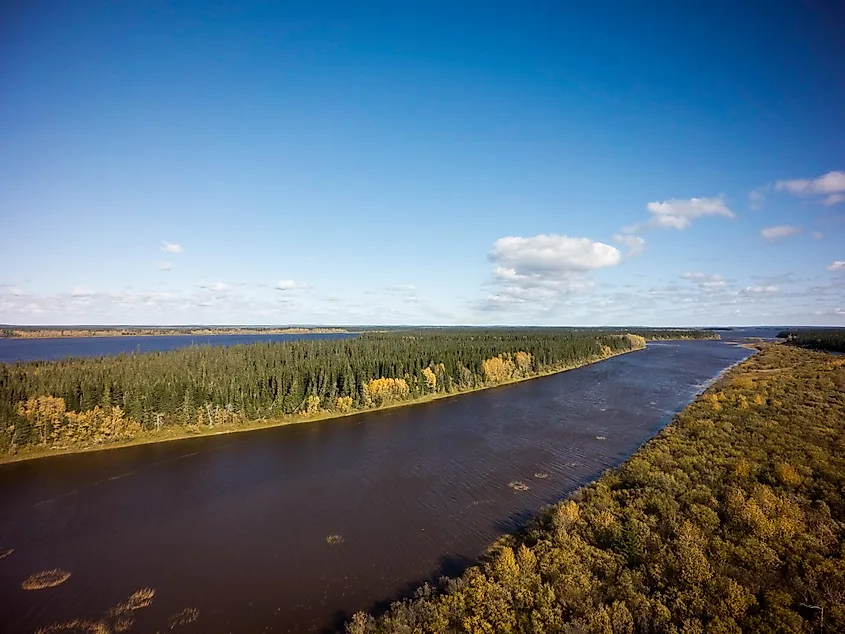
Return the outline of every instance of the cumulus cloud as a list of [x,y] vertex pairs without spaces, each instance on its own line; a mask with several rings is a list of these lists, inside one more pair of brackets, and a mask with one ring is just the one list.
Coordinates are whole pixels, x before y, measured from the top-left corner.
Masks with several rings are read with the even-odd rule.
[[230,290],[230,286],[223,282],[217,282],[217,283],[205,285],[201,285],[201,288],[211,291],[215,293],[224,293]]
[[493,245],[488,259],[495,264],[493,271],[493,290],[482,305],[484,310],[494,310],[505,305],[528,304],[538,308],[548,308],[560,299],[563,294],[584,291],[592,286],[592,281],[587,276],[590,271],[618,265],[622,258],[620,251],[612,246],[585,238],[576,238],[563,235],[547,235],[542,234],[532,237],[507,237],[499,239]]
[[288,279],[278,280],[274,287],[276,290],[283,291],[288,291],[301,290],[309,287],[306,284],[298,282],[294,280]]
[[838,260],[833,262],[825,268],[828,271],[845,271],[845,260]]
[[585,238],[574,238],[563,235],[541,235],[529,238],[519,237],[500,238],[493,245],[490,256],[491,261],[522,274],[529,275],[541,274],[548,275],[584,272],[594,269],[617,265],[621,259],[621,254],[615,247]]
[[642,253],[645,247],[645,241],[642,237],[631,234],[614,234],[613,240],[627,247],[626,257],[633,257]]
[[385,287],[387,291],[403,293],[408,292],[412,292],[416,290],[415,286],[412,284],[396,284]]
[[72,288],[70,295],[75,298],[86,298],[94,296],[94,291],[84,287],[77,287]]
[[775,240],[797,234],[801,232],[801,228],[799,227],[788,225],[776,225],[778,226],[767,227],[761,230],[761,236],[768,240]]
[[845,194],[838,193],[836,194],[832,194],[828,196],[822,200],[822,204],[826,206],[832,206],[845,201]]
[[182,252],[183,248],[178,244],[172,243],[166,241],[162,241],[162,251],[173,254],[177,254]]
[[749,286],[745,288],[745,293],[756,294],[767,294],[776,293],[779,291],[779,287],[776,285],[768,285],[764,286],[760,285],[755,285],[753,286]]
[[172,269],[172,265],[170,262],[166,261],[160,261],[156,263],[156,268],[163,271],[169,271]]

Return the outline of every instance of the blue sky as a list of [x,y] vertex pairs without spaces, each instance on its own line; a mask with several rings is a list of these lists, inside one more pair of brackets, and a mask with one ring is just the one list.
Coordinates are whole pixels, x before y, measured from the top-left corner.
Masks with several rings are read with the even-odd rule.
[[335,3],[83,2],[18,4],[0,16],[0,322],[26,324],[188,324],[386,323],[607,325],[845,324],[845,34],[845,7],[840,2],[578,3]]

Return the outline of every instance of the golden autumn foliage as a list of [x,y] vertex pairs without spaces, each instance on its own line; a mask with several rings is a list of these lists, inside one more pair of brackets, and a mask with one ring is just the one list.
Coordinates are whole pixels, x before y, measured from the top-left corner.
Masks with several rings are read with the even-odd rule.
[[126,418],[121,408],[117,406],[101,407],[97,406],[91,410],[80,412],[67,411],[64,399],[52,396],[31,397],[18,405],[18,410],[37,430],[42,443],[62,446],[89,443],[102,443],[118,440],[127,440],[136,436],[141,430],[140,423]]
[[485,360],[482,365],[485,381],[493,383],[496,383],[508,380],[512,378],[516,367],[513,361],[503,355],[499,355]]
[[341,396],[336,399],[335,404],[335,410],[341,412],[347,412],[351,410],[353,405],[353,401],[352,397],[348,396]]
[[408,397],[410,391],[407,383],[404,379],[390,378],[381,378],[370,381],[365,387],[365,401],[377,404],[383,404],[404,399]]
[[435,372],[429,367],[425,367],[422,371],[423,376],[425,380],[427,386],[429,390],[435,390],[437,386],[437,378]]
[[646,338],[640,335],[628,333],[624,336],[630,344],[633,349],[641,349],[646,347],[647,343]]

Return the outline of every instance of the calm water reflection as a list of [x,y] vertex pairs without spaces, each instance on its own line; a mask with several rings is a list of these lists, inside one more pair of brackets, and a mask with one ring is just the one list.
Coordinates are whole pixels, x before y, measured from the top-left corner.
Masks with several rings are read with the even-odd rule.
[[[652,343],[648,349],[551,377],[418,406],[321,423],[0,466],[0,551],[11,546],[16,552],[0,562],[0,632],[30,632],[54,622],[78,617],[95,618],[139,588],[149,586],[157,590],[153,606],[138,612],[133,632],[166,631],[168,616],[188,606],[200,609],[199,619],[180,632],[318,632],[352,612],[407,591],[414,583],[441,572],[454,573],[485,550],[489,543],[539,509],[625,459],[658,430],[720,371],[747,356],[750,351],[719,342]],[[35,571],[62,567],[74,574],[66,584],[38,592],[21,591],[20,582]],[[529,486],[518,492],[507,485],[517,480]],[[326,543],[329,535],[340,535],[342,543]]]

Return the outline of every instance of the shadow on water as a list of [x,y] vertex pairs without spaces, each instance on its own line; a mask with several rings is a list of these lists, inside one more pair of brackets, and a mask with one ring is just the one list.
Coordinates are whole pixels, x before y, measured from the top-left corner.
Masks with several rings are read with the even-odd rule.
[[[414,597],[427,585],[433,588],[439,588],[446,579],[460,576],[465,571],[469,568],[480,563],[483,558],[460,555],[445,555],[440,557],[440,562],[438,567],[426,577],[404,584],[394,596],[375,602],[367,611],[371,614],[378,616],[382,615],[388,611],[393,603]],[[319,634],[337,634],[345,631],[345,625],[354,614],[343,610],[337,610],[332,618],[331,625],[322,629]]]

